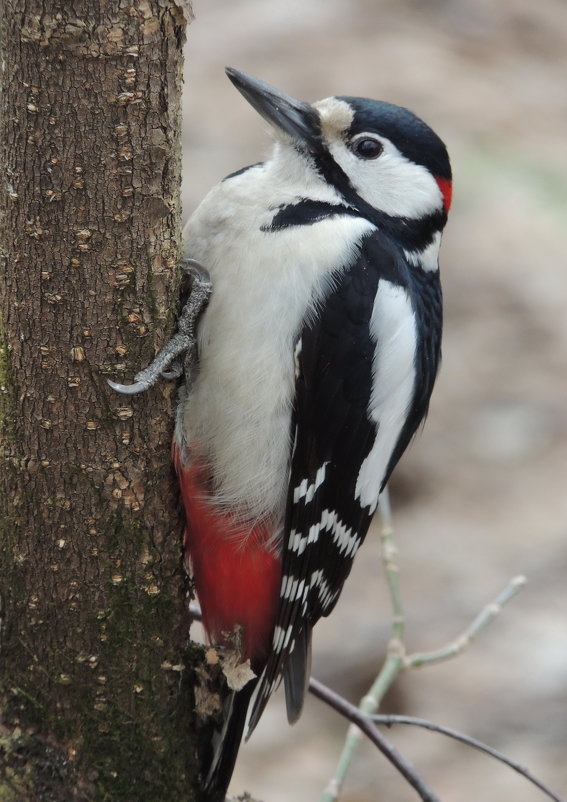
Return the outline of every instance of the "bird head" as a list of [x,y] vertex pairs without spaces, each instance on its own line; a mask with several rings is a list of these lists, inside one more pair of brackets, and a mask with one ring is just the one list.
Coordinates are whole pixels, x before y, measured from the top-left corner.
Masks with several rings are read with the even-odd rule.
[[348,204],[373,221],[380,217],[414,220],[436,217],[442,229],[451,203],[451,168],[445,145],[430,127],[409,110],[386,102],[356,97],[332,97],[310,104],[293,98],[266,83],[233,68],[226,68],[227,75],[239,91],[274,129],[276,137],[283,147],[291,148],[303,155],[306,161],[327,183],[331,184]]

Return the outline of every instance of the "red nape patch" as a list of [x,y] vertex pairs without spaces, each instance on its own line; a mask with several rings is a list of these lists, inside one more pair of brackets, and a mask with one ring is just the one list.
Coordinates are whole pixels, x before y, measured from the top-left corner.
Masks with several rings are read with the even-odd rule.
[[184,467],[174,444],[173,454],[186,515],[186,527],[184,539],[185,557],[189,558],[203,617],[203,623],[209,640],[214,644],[227,644],[226,634],[234,631],[235,626],[243,627],[243,660],[250,658],[253,665],[263,665],[269,652],[278,603],[281,574],[281,565],[278,556],[265,547],[270,533],[265,525],[239,528],[230,517],[207,502],[208,472],[201,466],[189,465]]
[[444,210],[447,214],[451,206],[452,198],[452,180],[443,178],[435,177],[443,197]]

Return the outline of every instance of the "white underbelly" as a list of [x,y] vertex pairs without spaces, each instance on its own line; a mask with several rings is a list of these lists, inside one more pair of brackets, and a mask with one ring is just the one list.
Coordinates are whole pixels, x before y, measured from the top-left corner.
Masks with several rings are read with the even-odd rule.
[[210,271],[213,288],[210,302],[199,328],[200,367],[181,414],[183,436],[187,445],[206,461],[212,473],[216,502],[247,519],[278,518],[285,504],[292,438],[291,419],[294,396],[294,347],[307,315],[315,313],[316,303],[325,295],[333,273],[354,260],[361,236],[373,226],[360,218],[345,216],[323,220],[310,226],[287,228],[274,233],[259,231],[258,219],[238,230],[229,219],[211,228],[216,235],[197,236],[193,228],[203,231],[202,219],[188,226],[186,253],[201,262]]

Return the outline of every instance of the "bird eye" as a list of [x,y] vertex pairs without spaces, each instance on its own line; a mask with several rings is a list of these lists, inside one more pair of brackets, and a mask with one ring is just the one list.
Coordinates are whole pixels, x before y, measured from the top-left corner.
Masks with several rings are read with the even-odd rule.
[[355,155],[364,159],[375,159],[383,152],[383,145],[379,140],[368,137],[365,137],[357,140],[351,144],[351,148]]

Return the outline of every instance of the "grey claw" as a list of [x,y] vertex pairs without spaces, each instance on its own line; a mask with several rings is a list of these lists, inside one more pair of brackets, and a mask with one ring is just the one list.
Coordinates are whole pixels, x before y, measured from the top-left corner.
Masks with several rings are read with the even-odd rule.
[[183,365],[179,362],[175,362],[171,364],[171,365],[169,370],[165,370],[161,371],[161,376],[166,380],[171,381],[176,379],[180,377],[183,373]]
[[107,379],[108,385],[115,391],[122,394],[128,395],[132,395],[140,393],[147,389],[149,385],[145,382],[140,381],[129,385],[117,383]]
[[199,262],[193,259],[187,258],[183,258],[181,261],[181,265],[185,271],[204,284],[210,285],[210,275],[207,269]]

